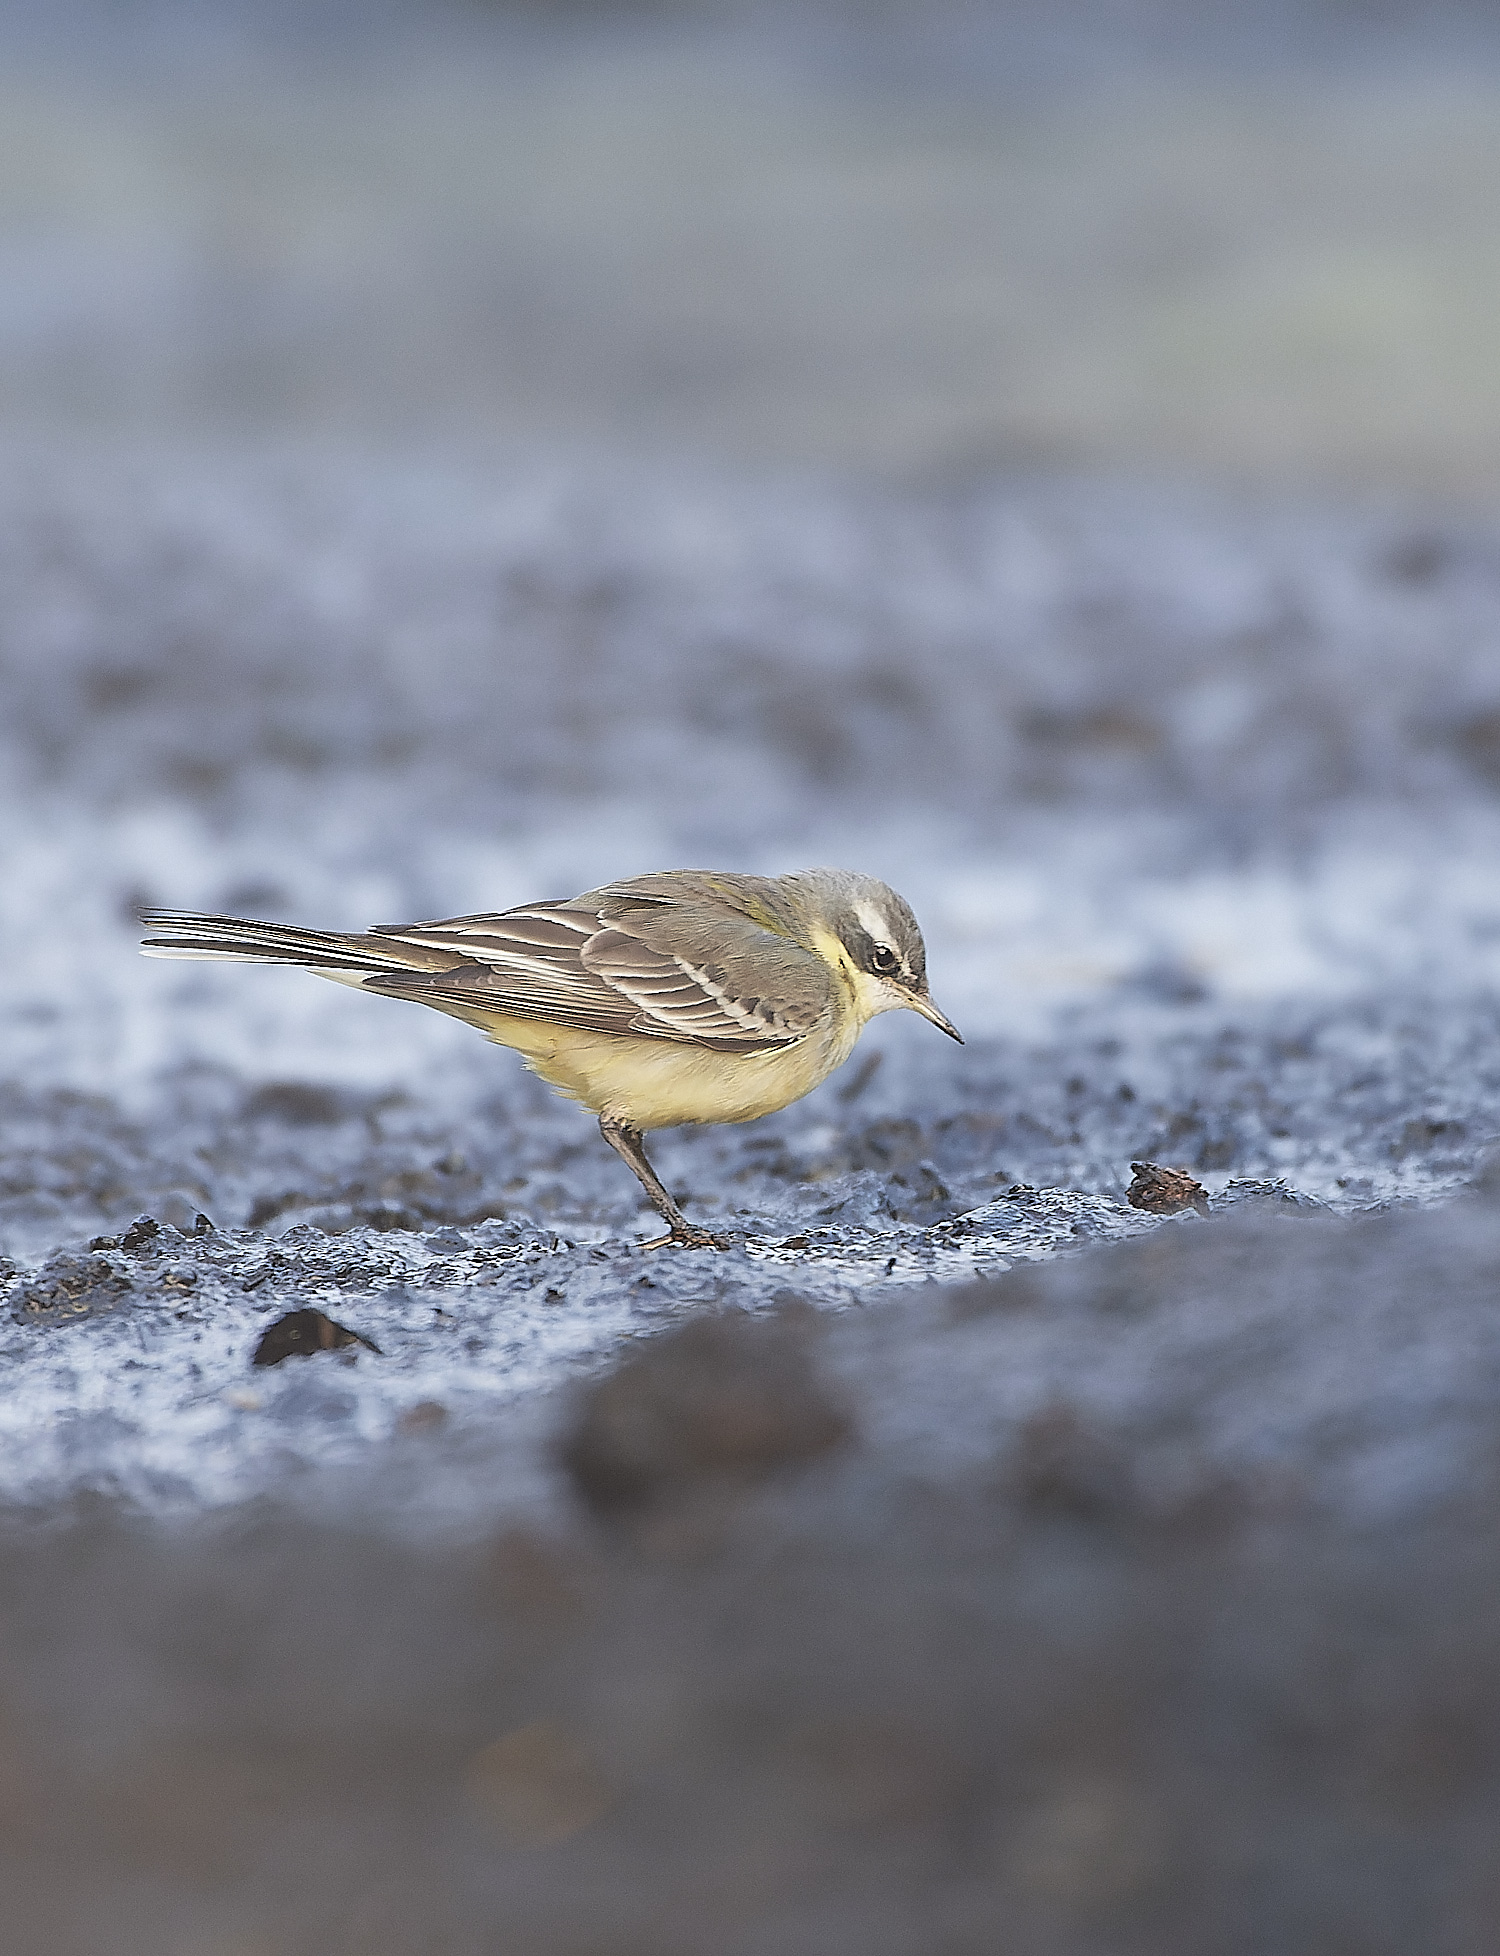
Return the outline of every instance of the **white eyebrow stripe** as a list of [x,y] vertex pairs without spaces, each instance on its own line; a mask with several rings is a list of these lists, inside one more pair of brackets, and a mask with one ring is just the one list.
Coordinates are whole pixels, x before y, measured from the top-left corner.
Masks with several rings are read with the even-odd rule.
[[888,921],[876,906],[867,900],[859,898],[854,905],[854,912],[861,926],[877,944],[892,944]]

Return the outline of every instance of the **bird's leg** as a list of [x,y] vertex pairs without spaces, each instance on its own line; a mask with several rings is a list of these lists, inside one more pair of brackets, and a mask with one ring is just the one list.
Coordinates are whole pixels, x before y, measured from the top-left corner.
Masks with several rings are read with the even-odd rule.
[[673,1243],[691,1247],[725,1249],[729,1247],[728,1239],[714,1234],[688,1222],[652,1168],[644,1152],[642,1132],[601,1115],[599,1123],[602,1136],[632,1170],[644,1187],[652,1204],[670,1226],[668,1235],[645,1242],[640,1247],[650,1249]]

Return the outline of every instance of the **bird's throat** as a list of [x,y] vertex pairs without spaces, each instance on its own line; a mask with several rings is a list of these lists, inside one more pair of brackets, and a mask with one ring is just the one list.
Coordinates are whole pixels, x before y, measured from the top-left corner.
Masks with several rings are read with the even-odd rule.
[[810,934],[811,947],[832,970],[845,995],[846,1009],[852,1011],[860,1027],[875,1016],[892,1008],[893,1002],[888,991],[880,982],[859,970],[841,939],[835,934],[815,927]]

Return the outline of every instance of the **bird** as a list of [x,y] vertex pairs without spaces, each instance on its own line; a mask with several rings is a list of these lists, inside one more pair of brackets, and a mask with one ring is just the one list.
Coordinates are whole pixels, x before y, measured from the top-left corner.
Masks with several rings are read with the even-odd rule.
[[643,1151],[646,1132],[683,1123],[740,1123],[779,1110],[806,1095],[849,1057],[865,1024],[888,1009],[910,1008],[961,1044],[961,1035],[930,998],[922,933],[907,902],[871,875],[820,867],[777,877],[699,870],[671,870],[609,883],[568,900],[532,902],[507,910],[345,933],[175,909],[142,908],[145,956],[292,965],[375,994],[422,1003],[469,1023],[520,1054],[531,1071],[596,1114],[602,1137],[633,1171],[668,1230],[640,1247],[728,1248],[729,1240],[687,1220]]

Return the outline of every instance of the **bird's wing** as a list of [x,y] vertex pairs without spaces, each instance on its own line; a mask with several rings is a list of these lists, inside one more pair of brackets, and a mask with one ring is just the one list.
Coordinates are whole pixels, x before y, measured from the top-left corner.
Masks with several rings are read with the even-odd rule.
[[642,1016],[680,1030],[674,1036],[706,1038],[735,1047],[786,1044],[805,1035],[832,1006],[835,980],[824,961],[789,935],[764,895],[774,888],[760,879],[694,877],[685,902],[663,893],[667,878],[647,878],[607,889],[600,906],[606,924],[584,949],[583,962],[637,1004]]
[[528,905],[510,912],[380,928],[369,936],[425,956],[448,953],[455,961],[448,969],[379,972],[364,980],[366,987],[460,1010],[516,1016],[605,1033],[644,1035],[745,1053],[786,1046],[805,1034],[830,1005],[831,979],[821,960],[792,941],[755,923],[731,907],[697,900],[688,905],[644,892],[632,901],[607,905],[616,914],[603,920],[598,899]]

